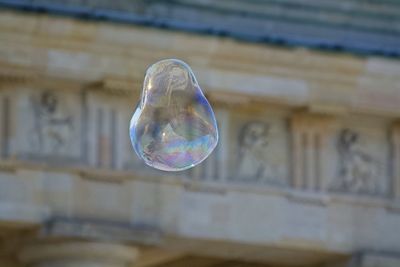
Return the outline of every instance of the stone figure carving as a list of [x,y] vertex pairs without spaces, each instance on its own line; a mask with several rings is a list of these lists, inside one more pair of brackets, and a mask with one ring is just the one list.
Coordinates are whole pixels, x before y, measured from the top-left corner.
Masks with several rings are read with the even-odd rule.
[[348,192],[373,194],[378,193],[379,189],[377,182],[379,177],[379,164],[373,157],[366,153],[360,143],[360,137],[358,133],[348,129],[344,129],[340,133],[337,146],[340,158],[340,176],[337,184],[333,186],[335,190],[346,191]]
[[266,156],[270,139],[270,130],[271,126],[267,123],[261,122],[249,122],[243,126],[239,134],[238,144],[239,148],[236,167],[236,173],[232,176],[236,179],[254,181],[276,182],[277,174],[273,167],[269,165]]
[[69,143],[73,129],[73,120],[71,115],[64,115],[65,111],[60,108],[59,100],[56,95],[49,91],[45,91],[38,97],[32,97],[31,102],[33,113],[33,128],[31,142],[32,147],[34,147],[37,152],[44,154],[57,154],[61,153],[68,148],[67,144]]

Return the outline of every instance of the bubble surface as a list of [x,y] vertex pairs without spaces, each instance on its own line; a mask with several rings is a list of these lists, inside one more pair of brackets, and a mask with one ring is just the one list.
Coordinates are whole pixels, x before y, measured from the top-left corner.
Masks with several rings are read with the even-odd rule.
[[174,59],[167,59],[155,63],[147,69],[141,99],[132,117],[130,124],[130,136],[133,147],[137,155],[144,160],[147,165],[165,171],[181,171],[195,166],[208,157],[216,146],[218,141],[218,131],[214,113],[209,103],[200,88],[192,71],[188,65],[182,61]]

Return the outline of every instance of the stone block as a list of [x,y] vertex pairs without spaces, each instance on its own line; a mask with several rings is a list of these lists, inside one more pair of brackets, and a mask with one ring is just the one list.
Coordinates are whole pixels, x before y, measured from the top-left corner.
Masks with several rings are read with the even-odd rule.
[[74,194],[73,208],[72,212],[74,216],[85,218],[93,218],[104,219],[114,221],[128,221],[130,217],[130,209],[131,205],[130,196],[130,190],[124,181],[117,181],[98,179],[95,177],[86,177],[86,178],[78,180],[74,182],[73,194]]

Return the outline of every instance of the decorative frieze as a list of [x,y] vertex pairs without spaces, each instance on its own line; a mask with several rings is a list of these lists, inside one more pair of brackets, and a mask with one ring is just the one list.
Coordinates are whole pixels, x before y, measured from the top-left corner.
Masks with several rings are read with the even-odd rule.
[[[400,130],[397,124],[392,129],[391,152],[394,156],[389,158],[386,133],[388,127],[382,119],[363,116],[352,118],[336,117],[309,112],[297,112],[289,118],[289,111],[282,107],[276,107],[266,110],[255,110],[240,112],[217,105],[216,110],[220,136],[219,143],[212,155],[200,165],[182,174],[196,180],[230,183],[261,184],[286,187],[290,183],[294,189],[310,191],[325,191],[379,195],[384,194],[388,188],[388,160],[392,161],[393,195],[400,196],[399,159]],[[14,153],[10,141],[14,122],[17,130],[16,154],[22,159],[46,160],[50,165],[54,161],[65,164],[72,162],[84,166],[114,170],[148,170],[134,153],[129,140],[128,123],[137,99],[134,95],[129,97],[92,87],[82,87],[82,89],[69,91],[62,89],[17,89],[14,95],[2,94],[0,98],[1,104],[0,125],[0,147],[1,157],[5,158]],[[15,110],[15,119],[10,119]],[[163,175],[158,172],[152,172],[156,175]]]

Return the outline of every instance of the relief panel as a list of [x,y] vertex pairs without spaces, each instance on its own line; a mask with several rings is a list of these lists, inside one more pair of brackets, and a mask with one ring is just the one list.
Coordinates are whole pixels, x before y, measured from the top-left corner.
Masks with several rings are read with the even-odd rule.
[[388,143],[389,143],[387,131],[388,127],[385,122],[378,119],[353,117],[344,120],[341,128],[337,131],[336,138],[337,168],[337,177],[331,182],[331,189],[334,191],[363,194],[376,195],[381,195],[386,193],[388,188],[388,159],[389,154]]
[[81,154],[81,103],[79,94],[75,92],[70,92],[58,90],[50,90],[44,89],[42,90],[27,90],[18,100],[18,146],[19,156],[23,158],[36,159],[47,159],[51,160],[62,159],[64,163],[68,159],[72,161],[79,161]]
[[236,181],[254,183],[263,183],[277,185],[286,185],[288,181],[288,134],[287,121],[283,115],[277,112],[271,113],[267,112],[259,116],[251,116],[247,117],[239,116],[232,120],[233,125],[232,127],[231,142],[234,142],[234,153],[230,153],[232,168],[229,176],[231,181]]

